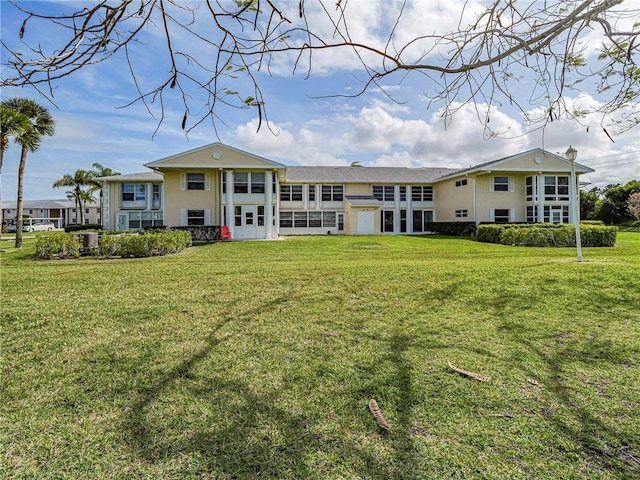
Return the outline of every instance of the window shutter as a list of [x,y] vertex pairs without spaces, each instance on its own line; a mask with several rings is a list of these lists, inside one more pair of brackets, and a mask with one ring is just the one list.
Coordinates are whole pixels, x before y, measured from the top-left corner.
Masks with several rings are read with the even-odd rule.
[[490,192],[494,192],[495,191],[494,188],[495,177],[491,177],[489,186],[489,190]]
[[204,178],[205,185],[205,189],[206,191],[210,191],[211,189],[210,174],[209,173],[205,173]]
[[211,224],[211,210],[209,209],[205,209],[204,212],[204,221],[206,226],[210,226]]
[[187,211],[187,209],[185,208],[181,208],[180,211],[180,225],[182,226],[186,226],[188,222]]
[[181,173],[180,176],[180,189],[182,190],[186,190],[186,175],[185,173]]
[[491,208],[490,211],[490,221],[493,222],[495,221],[495,209]]
[[515,216],[515,208],[511,208],[509,218],[510,222],[514,222],[516,221]]
[[515,179],[513,176],[509,176],[508,178],[509,182],[509,190],[510,192],[514,192],[515,188]]

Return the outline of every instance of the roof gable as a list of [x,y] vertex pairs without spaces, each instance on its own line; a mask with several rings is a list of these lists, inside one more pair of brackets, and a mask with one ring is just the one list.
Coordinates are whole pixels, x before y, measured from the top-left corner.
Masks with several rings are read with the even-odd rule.
[[[478,173],[486,173],[494,171],[505,172],[538,172],[542,173],[551,172],[571,172],[571,163],[567,158],[544,150],[540,148],[534,149],[517,154],[470,167],[444,176],[441,180]],[[589,173],[595,170],[575,162],[575,169],[577,173]]]
[[156,170],[171,169],[208,168],[216,169],[223,168],[262,168],[267,169],[284,168],[285,165],[217,142],[145,164],[146,167]]

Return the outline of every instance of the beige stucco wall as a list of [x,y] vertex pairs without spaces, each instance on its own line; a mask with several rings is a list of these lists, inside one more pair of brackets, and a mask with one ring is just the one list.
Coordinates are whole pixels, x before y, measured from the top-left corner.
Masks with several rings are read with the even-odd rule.
[[[176,226],[180,225],[180,213],[182,208],[194,210],[210,209],[211,213],[211,223],[214,225],[221,225],[219,199],[221,198],[220,189],[220,171],[211,169],[194,169],[191,168],[182,170],[164,170],[164,224],[170,226]],[[210,176],[210,190],[181,190],[181,174],[185,173],[208,173]]]
[[372,188],[371,184],[345,184],[345,195],[372,195]]
[[[434,192],[435,220],[439,222],[464,221],[473,221],[473,185],[474,179],[471,177],[461,177],[437,183],[434,187]],[[465,208],[468,212],[468,218],[456,218],[455,214],[456,210],[464,210]],[[459,187],[455,186],[456,180],[467,178],[467,185]]]

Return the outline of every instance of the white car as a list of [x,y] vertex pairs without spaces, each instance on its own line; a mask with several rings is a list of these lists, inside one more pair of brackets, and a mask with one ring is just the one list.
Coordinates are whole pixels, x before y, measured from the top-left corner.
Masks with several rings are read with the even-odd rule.
[[[23,227],[23,232],[47,231],[51,231],[55,229],[55,225],[51,222],[46,221],[34,223],[30,223],[29,221],[25,221]],[[9,223],[7,226],[7,232],[16,232],[16,223]]]

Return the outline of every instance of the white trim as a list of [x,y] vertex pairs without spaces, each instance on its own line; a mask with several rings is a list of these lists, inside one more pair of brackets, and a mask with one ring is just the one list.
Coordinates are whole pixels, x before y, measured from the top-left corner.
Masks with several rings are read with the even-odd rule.
[[186,180],[186,173],[181,173],[180,176],[180,190],[182,191],[186,190],[187,183]]

